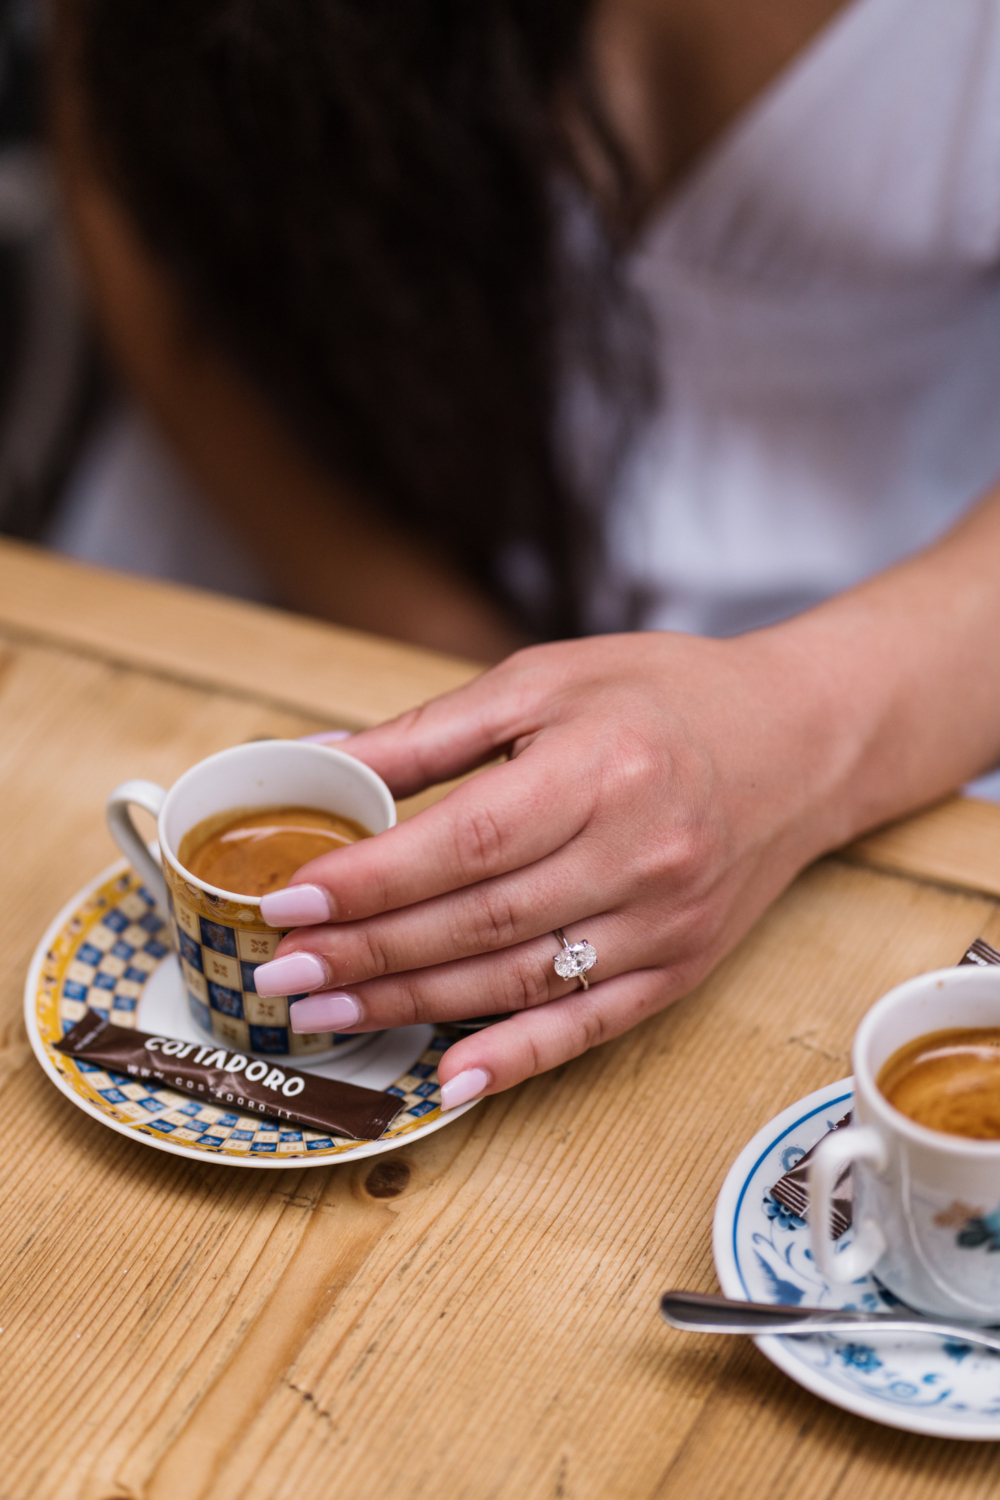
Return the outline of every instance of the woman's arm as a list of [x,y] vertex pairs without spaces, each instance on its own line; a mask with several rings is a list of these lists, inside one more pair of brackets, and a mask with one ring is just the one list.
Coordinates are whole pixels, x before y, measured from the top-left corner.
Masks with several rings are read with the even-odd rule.
[[[261,993],[318,992],[292,1009],[304,1029],[361,1029],[513,1011],[511,1018],[455,1044],[441,1063],[446,1103],[507,1087],[621,1032],[690,990],[735,944],[803,865],[873,826],[934,800],[1000,760],[1000,492],[994,492],[939,545],[788,623],[725,642],[663,633],[603,637],[524,650],[466,687],[344,743],[404,796],[481,764],[507,747],[512,759],[483,772],[401,827],[304,866],[294,887],[265,899],[266,918],[276,924],[310,923],[283,939],[275,962],[256,971]],[[553,971],[557,926],[594,943],[600,960],[586,994]]]

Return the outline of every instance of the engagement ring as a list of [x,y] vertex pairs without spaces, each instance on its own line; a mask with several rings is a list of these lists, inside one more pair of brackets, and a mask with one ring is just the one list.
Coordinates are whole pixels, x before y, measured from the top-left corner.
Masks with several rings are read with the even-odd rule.
[[563,979],[578,979],[584,991],[590,987],[586,974],[598,962],[596,951],[592,945],[584,939],[573,943],[568,941],[562,929],[556,929],[554,935],[563,945],[561,950],[554,956],[553,963],[557,974]]

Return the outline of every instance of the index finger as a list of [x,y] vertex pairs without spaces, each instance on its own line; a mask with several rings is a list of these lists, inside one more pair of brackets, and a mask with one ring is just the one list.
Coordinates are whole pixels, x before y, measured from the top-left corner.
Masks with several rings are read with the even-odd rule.
[[525,649],[463,686],[434,699],[386,723],[353,735],[338,748],[363,760],[387,782],[397,797],[404,797],[483,765],[505,746],[541,728],[541,709],[550,707],[559,684],[550,659],[551,647],[541,646]]
[[315,895],[312,915],[296,917],[296,887],[305,885],[325,891],[329,905],[326,921],[352,921],[413,904],[528,865],[570,841],[588,821],[593,801],[577,776],[571,798],[566,795],[565,754],[561,752],[559,734],[538,740],[517,759],[488,769],[452,790],[445,798],[397,827],[319,857],[298,870],[288,888],[260,898],[263,917],[274,926],[295,926],[316,922]]

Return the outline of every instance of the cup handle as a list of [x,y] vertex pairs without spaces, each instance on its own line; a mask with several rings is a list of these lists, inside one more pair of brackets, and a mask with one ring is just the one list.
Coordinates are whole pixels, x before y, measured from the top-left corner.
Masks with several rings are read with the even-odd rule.
[[166,885],[161,866],[151,853],[135,827],[129,811],[130,805],[138,805],[157,818],[167,794],[165,789],[150,781],[135,779],[121,784],[110,794],[106,806],[107,821],[112,836],[119,848],[139,874],[154,897],[164,919],[169,920]]
[[853,1243],[835,1253],[831,1221],[833,1192],[845,1168],[856,1162],[864,1162],[878,1172],[884,1170],[888,1160],[885,1144],[879,1133],[871,1126],[851,1126],[829,1134],[817,1147],[809,1171],[809,1219],[812,1253],[820,1272],[828,1282],[836,1284],[850,1283],[868,1274],[886,1249],[885,1237],[877,1222],[870,1218],[855,1224]]

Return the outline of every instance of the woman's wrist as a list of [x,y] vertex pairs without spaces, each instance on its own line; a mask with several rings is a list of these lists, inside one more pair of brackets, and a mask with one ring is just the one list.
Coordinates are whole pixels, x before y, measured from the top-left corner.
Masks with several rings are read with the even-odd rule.
[[790,689],[805,694],[805,719],[827,743],[805,759],[815,785],[817,822],[828,847],[836,847],[878,825],[950,794],[995,763],[1000,749],[1000,697],[995,646],[1000,637],[1000,495],[989,498],[969,520],[935,546],[793,620],[766,631],[785,660]]
[[759,785],[750,784],[747,792],[753,797],[767,789],[772,821],[782,827],[792,861],[798,868],[849,841],[867,827],[867,802],[859,792],[865,781],[865,764],[877,711],[870,693],[859,692],[852,678],[853,664],[842,640],[811,613],[745,636],[733,643],[754,659],[750,677],[761,697],[754,707],[757,716],[766,717],[764,757],[770,769]]

